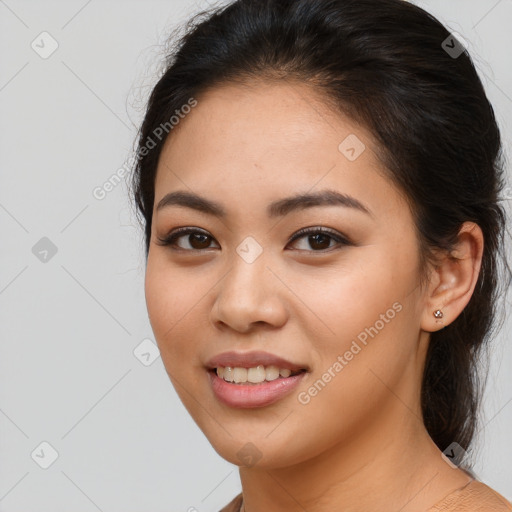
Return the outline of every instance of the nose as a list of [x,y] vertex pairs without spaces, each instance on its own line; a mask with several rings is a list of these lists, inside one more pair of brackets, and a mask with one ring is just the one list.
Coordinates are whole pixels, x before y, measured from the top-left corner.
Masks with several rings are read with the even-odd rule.
[[268,262],[264,252],[255,261],[249,263],[235,253],[231,268],[220,282],[217,296],[212,308],[211,319],[214,325],[219,328],[228,327],[241,333],[246,333],[258,327],[278,328],[285,324],[288,316],[284,298],[284,288],[281,282],[267,266]]

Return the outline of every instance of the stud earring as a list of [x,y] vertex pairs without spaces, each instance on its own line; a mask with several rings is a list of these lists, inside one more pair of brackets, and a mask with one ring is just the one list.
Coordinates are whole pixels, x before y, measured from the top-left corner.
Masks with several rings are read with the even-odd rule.
[[439,310],[434,311],[433,314],[435,318],[439,319],[443,317],[444,316],[442,311],[438,309]]

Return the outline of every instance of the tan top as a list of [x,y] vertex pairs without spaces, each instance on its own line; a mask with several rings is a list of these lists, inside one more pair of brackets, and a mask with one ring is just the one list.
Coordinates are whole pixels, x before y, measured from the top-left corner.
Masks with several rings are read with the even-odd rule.
[[[476,480],[473,480],[463,487],[451,493],[438,503],[425,512],[512,512],[512,504],[501,495],[486,485]],[[225,507],[219,512],[241,512],[242,501],[242,494],[239,494]]]

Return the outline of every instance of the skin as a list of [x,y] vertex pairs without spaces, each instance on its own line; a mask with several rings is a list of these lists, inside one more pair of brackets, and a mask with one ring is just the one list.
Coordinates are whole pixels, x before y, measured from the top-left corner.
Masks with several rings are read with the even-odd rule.
[[[483,245],[481,229],[473,223],[464,224],[453,256],[439,254],[437,266],[429,266],[429,282],[420,287],[419,249],[412,214],[401,192],[385,176],[371,133],[347,118],[329,110],[322,98],[304,84],[282,82],[219,86],[198,97],[198,105],[173,131],[161,154],[155,184],[155,205],[145,287],[148,312],[165,368],[185,406],[221,457],[240,466],[245,511],[329,511],[343,506],[344,512],[370,510],[409,512],[428,509],[452,491],[465,485],[470,479],[466,473],[447,464],[426,431],[421,418],[420,387],[429,334],[452,322],[468,303],[478,277]],[[228,351],[265,350],[310,368],[298,390],[272,405],[255,409],[236,409],[218,402],[212,391],[205,365],[212,356]],[[267,218],[267,204],[299,192],[315,192],[327,188],[352,196],[369,208],[371,215],[340,205],[321,206],[288,213],[283,218]],[[297,399],[349,349],[353,340],[397,302],[403,307],[322,390],[305,405]],[[224,220],[176,204],[156,211],[156,205],[167,193],[179,190],[193,192],[221,204],[228,211]],[[327,226],[349,238],[354,245],[341,245],[329,238],[322,252],[306,236],[289,244],[290,237],[300,228]],[[186,225],[205,230],[212,237],[203,251],[193,249],[188,234],[178,240],[178,251],[156,243],[175,229]],[[263,253],[249,265],[235,250],[250,235],[262,246]],[[352,162],[337,147],[350,134],[355,134],[367,148]],[[247,468],[236,453],[250,441],[261,456],[256,464]],[[438,307],[445,314],[441,320],[432,315]]]

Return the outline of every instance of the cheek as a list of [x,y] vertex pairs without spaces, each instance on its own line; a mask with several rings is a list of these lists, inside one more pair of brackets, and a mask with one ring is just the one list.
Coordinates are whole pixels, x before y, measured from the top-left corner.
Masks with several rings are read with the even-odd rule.
[[[408,381],[408,368],[413,360],[414,344],[409,337],[407,306],[391,302],[392,298],[382,295],[379,300],[372,295],[372,302],[367,302],[362,312],[359,306],[348,301],[346,307],[339,307],[337,317],[331,317],[332,325],[337,334],[336,339],[325,340],[315,347],[317,362],[314,371],[297,392],[295,407],[301,418],[300,434],[303,438],[304,453],[326,450],[342,439],[351,439],[364,429],[370,428],[376,421],[402,406],[395,396],[403,396],[402,385],[404,379]],[[385,320],[381,320],[380,314],[384,315]]]
[[194,286],[193,278],[187,277],[187,273],[177,269],[173,271],[172,267],[167,263],[163,262],[161,257],[152,257],[150,252],[146,269],[145,286],[146,304],[151,325],[165,365],[178,361],[183,361],[188,354],[193,352],[195,348],[191,340],[195,339],[191,331],[190,319],[194,313],[194,309],[200,306],[201,299],[204,294],[204,287]]
[[311,333],[311,338],[319,352],[324,352],[332,357],[332,351],[342,353],[349,348],[352,340],[358,338],[363,341],[370,336],[367,329],[374,333],[376,328],[381,333],[390,332],[392,324],[396,324],[397,309],[403,309],[407,296],[415,284],[414,264],[408,263],[396,264],[393,258],[376,249],[370,251],[366,249],[354,253],[344,266],[332,269],[331,273],[321,273],[314,277],[305,273],[293,276],[294,288],[299,291],[308,309],[316,314],[314,319],[310,313],[301,316],[298,311],[294,318],[300,322],[303,317],[302,329]]
[[[417,300],[417,284],[416,263],[413,250],[408,258],[380,250],[376,247],[374,251],[366,251],[364,256],[357,255],[358,264],[350,265],[350,272],[340,273],[338,268],[329,279],[323,279],[322,293],[308,294],[308,307],[317,313],[323,324],[328,326],[329,330],[319,322],[312,323],[304,322],[302,328],[314,342],[312,346],[315,372],[310,381],[322,380],[317,386],[324,399],[314,400],[318,407],[322,401],[324,406],[332,400],[351,405],[355,411],[365,408],[379,395],[378,390],[383,387],[371,370],[390,385],[396,384],[410,362],[415,350],[416,314],[414,305]],[[302,391],[315,396],[315,390],[310,390],[311,382],[305,382]],[[366,403],[359,401],[367,396]]]

